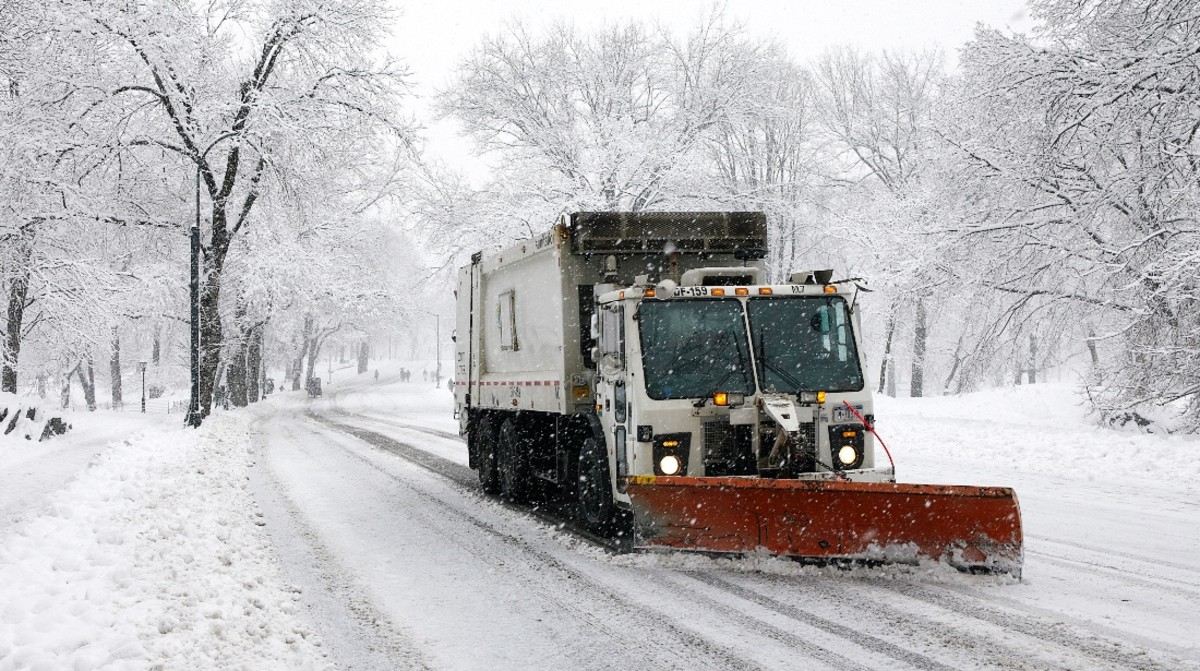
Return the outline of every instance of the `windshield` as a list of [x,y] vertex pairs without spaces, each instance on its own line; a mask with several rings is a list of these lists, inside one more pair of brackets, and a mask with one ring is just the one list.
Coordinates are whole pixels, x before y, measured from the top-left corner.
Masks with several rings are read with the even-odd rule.
[[727,300],[688,300],[684,301],[648,301],[641,303],[638,314],[647,394],[653,399],[704,398],[716,391],[752,394],[754,388],[741,303]]
[[836,296],[814,297],[754,298],[748,301],[749,320],[761,385],[764,391],[796,393],[802,391],[856,391],[862,389],[863,383],[848,307],[844,299]]

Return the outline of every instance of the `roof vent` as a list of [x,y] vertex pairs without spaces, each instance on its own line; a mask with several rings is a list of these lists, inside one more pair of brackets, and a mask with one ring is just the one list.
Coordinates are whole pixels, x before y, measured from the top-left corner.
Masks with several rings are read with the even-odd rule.
[[701,268],[685,271],[680,280],[680,286],[742,286],[757,285],[762,283],[762,270],[755,267],[718,267],[714,268]]

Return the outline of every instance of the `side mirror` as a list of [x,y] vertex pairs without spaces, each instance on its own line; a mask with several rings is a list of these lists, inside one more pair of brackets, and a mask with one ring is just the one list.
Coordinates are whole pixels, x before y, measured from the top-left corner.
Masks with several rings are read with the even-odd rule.
[[600,334],[599,327],[599,315],[595,313],[591,315],[590,322],[590,336],[593,340],[598,339]]

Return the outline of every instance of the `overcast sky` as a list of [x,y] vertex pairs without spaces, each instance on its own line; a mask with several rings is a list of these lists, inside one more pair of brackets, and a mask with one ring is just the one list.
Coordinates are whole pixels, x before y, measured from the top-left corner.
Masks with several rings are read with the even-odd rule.
[[[778,39],[799,62],[807,61],[830,45],[853,44],[867,49],[941,47],[952,66],[957,47],[971,38],[976,22],[1026,33],[1032,25],[1023,0],[728,0],[725,13],[744,22],[751,34]],[[660,21],[682,34],[714,3],[695,0],[394,0],[401,12],[392,53],[403,60],[412,71],[417,95],[424,97],[445,86],[456,63],[487,33],[494,32],[506,21],[518,18],[534,26],[565,19],[582,27],[633,18],[649,22]],[[458,138],[451,124],[428,124],[429,151],[479,180],[486,174],[486,164],[470,159],[470,142]],[[425,114],[424,105],[417,105],[418,114]]]

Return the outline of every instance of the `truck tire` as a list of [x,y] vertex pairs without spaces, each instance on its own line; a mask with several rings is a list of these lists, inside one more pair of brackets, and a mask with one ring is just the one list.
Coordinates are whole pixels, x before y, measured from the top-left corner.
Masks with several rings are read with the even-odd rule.
[[489,495],[494,495],[500,492],[500,483],[496,452],[497,436],[495,421],[490,418],[485,418],[479,421],[476,431],[478,477],[482,490]]
[[594,437],[590,437],[584,440],[579,453],[578,466],[579,479],[577,491],[577,507],[579,520],[590,530],[598,534],[607,535],[612,531],[616,511],[612,495],[607,454],[601,442]]
[[514,419],[506,419],[501,426],[498,439],[497,459],[499,487],[502,497],[512,502],[526,502],[529,497],[530,484],[528,456]]

